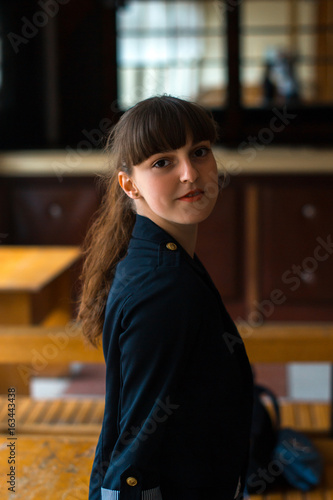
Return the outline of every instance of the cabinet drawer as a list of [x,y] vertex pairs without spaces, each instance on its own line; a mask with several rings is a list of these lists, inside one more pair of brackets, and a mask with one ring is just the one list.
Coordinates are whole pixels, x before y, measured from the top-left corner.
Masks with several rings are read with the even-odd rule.
[[58,245],[65,244],[74,245],[82,243],[92,216],[99,204],[99,194],[91,178],[87,181],[65,178],[61,184],[56,180],[35,180],[31,181],[26,179],[21,182],[16,182],[13,188],[11,200],[12,202],[11,211],[12,225],[15,230],[15,244],[39,244]]

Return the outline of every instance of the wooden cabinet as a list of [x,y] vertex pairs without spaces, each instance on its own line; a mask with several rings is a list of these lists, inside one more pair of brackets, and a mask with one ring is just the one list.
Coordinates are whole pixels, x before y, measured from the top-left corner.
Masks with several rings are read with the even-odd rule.
[[260,208],[261,272],[259,289],[261,298],[267,298],[273,289],[281,290],[285,299],[276,309],[272,315],[272,319],[318,320],[333,319],[333,288],[332,284],[333,266],[333,178],[308,178],[292,177],[277,179],[275,183],[264,182],[260,190]]
[[99,206],[100,195],[93,177],[83,178],[76,178],[64,177],[61,183],[55,178],[38,178],[12,179],[10,208],[11,230],[11,243],[23,245],[77,245],[82,243],[92,216]]
[[[213,214],[199,226],[197,252],[213,279],[228,309],[235,320],[246,321],[252,328],[266,321],[285,320],[305,320],[322,321],[333,320],[333,250],[332,246],[333,178],[330,172],[321,175],[309,174],[267,174],[263,172],[252,175],[243,173],[230,177],[228,185],[222,189]],[[61,183],[55,176],[35,177],[4,177],[1,187],[3,196],[2,201],[6,214],[2,210],[0,217],[0,233],[5,235],[6,244],[29,245],[80,245],[94,214],[100,203],[101,195],[93,174],[78,176],[64,176]]]
[[210,273],[222,297],[234,319],[246,321],[251,329],[266,321],[293,320],[328,321],[333,319],[333,176],[291,175],[279,176],[233,177],[229,186],[222,192],[214,213],[199,227],[198,254]]

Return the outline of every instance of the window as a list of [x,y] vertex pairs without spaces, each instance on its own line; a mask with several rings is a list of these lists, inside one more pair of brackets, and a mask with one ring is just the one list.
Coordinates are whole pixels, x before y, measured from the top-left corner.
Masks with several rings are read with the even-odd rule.
[[219,107],[224,105],[226,88],[225,19],[218,1],[130,1],[117,10],[117,48],[119,100],[122,107],[127,108],[140,100],[153,95],[166,93],[196,100],[209,107]]
[[333,7],[332,2],[325,0],[242,0],[240,29],[241,37],[241,69],[242,101],[245,106],[252,106],[278,104],[282,105],[286,103],[303,106],[333,102],[333,86],[328,82],[332,80],[333,72]]

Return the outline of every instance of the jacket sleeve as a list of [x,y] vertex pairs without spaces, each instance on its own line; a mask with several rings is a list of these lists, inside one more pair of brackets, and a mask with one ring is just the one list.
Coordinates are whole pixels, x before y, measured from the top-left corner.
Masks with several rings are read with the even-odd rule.
[[[159,456],[166,427],[178,410],[181,404],[178,394],[187,361],[191,355],[191,350],[197,333],[200,329],[200,309],[194,289],[189,287],[185,280],[179,280],[174,274],[180,269],[155,270],[156,275],[130,297],[123,307],[119,340],[121,386],[118,413],[118,440],[111,455],[110,462],[104,481],[102,499],[134,500],[149,499],[161,499],[158,488],[160,475]],[[111,497],[111,493],[118,496]]]

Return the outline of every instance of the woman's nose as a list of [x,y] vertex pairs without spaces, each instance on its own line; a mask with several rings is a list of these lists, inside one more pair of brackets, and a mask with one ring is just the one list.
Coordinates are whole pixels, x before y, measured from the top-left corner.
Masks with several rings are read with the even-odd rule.
[[181,161],[181,167],[180,178],[181,182],[187,182],[192,183],[196,181],[198,177],[198,170],[192,164],[190,160],[191,159],[185,159]]

